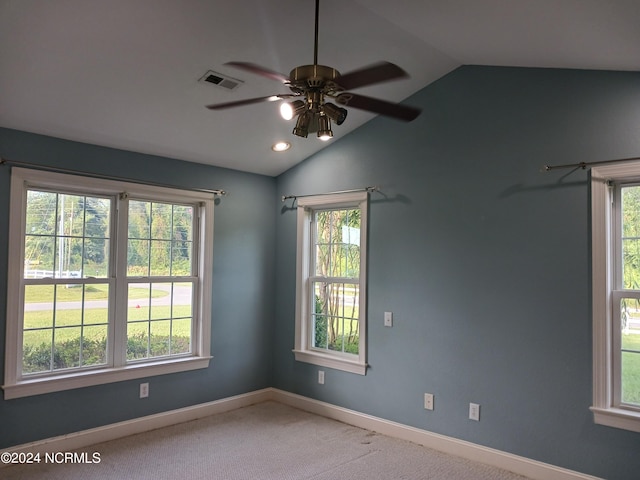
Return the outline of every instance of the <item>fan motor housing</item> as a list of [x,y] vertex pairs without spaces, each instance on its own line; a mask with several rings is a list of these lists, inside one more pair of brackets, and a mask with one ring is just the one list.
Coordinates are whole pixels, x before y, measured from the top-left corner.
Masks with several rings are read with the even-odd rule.
[[326,82],[331,82],[341,75],[335,68],[322,65],[305,65],[303,66],[298,66],[291,71],[289,76],[291,85],[296,87],[307,86],[310,88],[322,88]]

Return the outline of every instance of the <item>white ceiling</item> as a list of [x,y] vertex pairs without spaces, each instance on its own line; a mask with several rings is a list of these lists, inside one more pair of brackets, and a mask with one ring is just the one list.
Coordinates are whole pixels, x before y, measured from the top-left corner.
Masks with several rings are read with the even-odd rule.
[[[333,127],[335,138],[326,144],[311,135],[305,140],[291,135],[292,124],[279,118],[276,103],[264,103],[223,111],[209,111],[204,105],[288,92],[285,85],[223,65],[230,60],[253,62],[287,75],[294,66],[313,63],[314,0],[0,0],[0,126],[102,145],[275,176],[374,117],[351,107],[345,124]],[[360,89],[356,92],[399,102],[462,64],[593,69],[640,70],[640,0],[321,0],[318,63],[333,66],[343,73],[383,60],[394,62],[409,72],[411,78]],[[244,84],[232,93],[197,81],[209,69],[243,80]],[[294,144],[288,152],[276,154],[269,149],[272,143],[283,138]]]

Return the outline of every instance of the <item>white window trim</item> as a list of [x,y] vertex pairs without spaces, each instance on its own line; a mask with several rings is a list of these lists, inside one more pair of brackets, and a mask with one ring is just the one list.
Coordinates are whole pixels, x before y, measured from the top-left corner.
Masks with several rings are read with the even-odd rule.
[[610,182],[619,181],[631,182],[640,178],[640,161],[591,168],[592,261],[593,357],[593,404],[591,408],[595,423],[617,428],[640,432],[640,411],[625,408],[616,402],[615,382],[613,376],[615,357],[614,343],[616,338],[612,296],[614,267],[614,257],[612,237],[614,231],[612,210],[613,194]]
[[[59,391],[197,369],[208,368],[210,359],[211,317],[211,297],[213,249],[213,228],[214,194],[155,186],[12,167],[11,179],[9,233],[9,246],[5,357],[4,398],[10,399]],[[139,363],[132,363],[118,367],[101,367],[76,371],[67,371],[39,377],[18,378],[18,362],[22,349],[20,344],[22,319],[22,282],[15,280],[21,278],[24,261],[23,236],[25,225],[26,187],[46,187],[73,192],[112,195],[123,192],[138,196],[177,202],[187,199],[200,204],[200,211],[198,285],[201,293],[194,308],[199,316],[194,330],[193,355],[170,358],[164,357]]]
[[[294,351],[296,361],[308,363],[366,376],[367,365],[366,352],[367,312],[366,289],[368,195],[367,191],[338,194],[308,196],[297,199],[297,260],[296,293],[295,346]],[[360,244],[360,278],[359,311],[360,330],[358,355],[323,351],[311,348],[308,327],[308,320],[311,306],[308,282],[310,266],[310,258],[309,254],[313,241],[311,233],[311,209],[327,208],[331,209],[342,207],[357,207],[361,209]]]

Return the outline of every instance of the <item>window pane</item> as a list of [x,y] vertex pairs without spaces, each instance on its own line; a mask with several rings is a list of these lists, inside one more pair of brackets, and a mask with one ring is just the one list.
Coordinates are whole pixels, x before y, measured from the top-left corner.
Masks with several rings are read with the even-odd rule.
[[156,282],[151,284],[145,283],[130,283],[129,288],[129,302],[127,331],[128,341],[127,359],[131,360],[189,353],[191,349],[192,307],[193,284],[188,282]]
[[628,289],[640,289],[640,186],[631,186],[621,188],[622,196],[622,247],[623,279],[623,288]]
[[85,230],[84,235],[88,238],[109,238],[110,226],[110,200],[105,198],[91,197],[85,197]]
[[150,319],[166,319],[171,318],[172,300],[172,283],[153,283],[152,288],[153,294],[151,300]]
[[168,276],[172,273],[170,272],[171,258],[171,242],[167,241],[151,240],[150,263],[150,276]]
[[[84,268],[88,269],[86,276],[107,276],[110,212],[111,201],[106,198],[92,197],[28,190],[27,197],[25,241],[25,278],[79,278]],[[84,241],[88,237],[96,240],[88,244]]]
[[171,248],[172,254],[171,274],[175,276],[192,276],[192,242],[184,241],[174,241]]
[[345,252],[346,256],[346,271],[345,276],[351,278],[358,278],[360,275],[360,249],[359,245],[348,245]]
[[54,289],[54,285],[25,285],[24,310],[24,329],[47,328],[53,327],[53,311]]
[[107,199],[91,197],[84,197],[85,217],[83,252],[82,254],[83,262],[81,266],[84,277],[91,277],[104,278],[108,276],[109,255],[110,219],[110,201]]
[[186,319],[174,320],[173,323],[171,342],[171,354],[179,354],[190,353],[191,349],[191,332],[192,318],[184,318]]
[[106,363],[106,346],[108,319],[107,301],[109,296],[109,286],[105,284],[86,285],[77,284],[64,285],[25,285],[23,345],[23,374]]
[[28,190],[27,195],[26,224],[25,234],[30,235],[39,235],[52,236],[56,234],[57,197],[56,193]]
[[315,270],[315,275],[325,277],[329,276],[330,260],[330,246],[323,244],[317,244],[316,247]]
[[149,260],[150,248],[148,240],[129,239],[128,243],[127,262],[127,276],[149,276]]
[[86,325],[108,325],[108,316],[109,284],[91,284],[89,285],[84,285],[84,307],[83,324]]
[[193,292],[193,284],[185,282],[183,283],[175,283],[173,289],[172,312],[172,318],[191,318],[193,314],[192,312]]
[[82,331],[80,327],[73,327],[71,328],[56,328],[54,334],[54,369],[60,369],[71,368],[80,366],[80,360],[81,338]]
[[147,202],[131,200],[129,203],[129,210],[128,237],[131,239],[148,239],[150,236],[151,203]]
[[187,353],[191,350],[193,283],[153,282],[153,277],[192,276],[193,234],[193,207],[155,202],[130,201],[130,211],[128,253],[128,275],[144,276],[149,277],[149,284],[136,283],[129,286],[129,306],[127,331],[128,341],[127,359],[132,360]]
[[41,236],[25,235],[25,257],[24,278],[53,278],[55,244],[56,236]]
[[82,365],[98,365],[105,364],[107,360],[106,355],[108,327],[107,325],[101,325],[99,326],[95,326],[85,327],[83,333],[82,358]]
[[623,403],[640,405],[640,300],[633,298],[623,298],[621,301],[621,314],[620,318],[621,328],[621,400]]
[[149,308],[151,295],[151,288],[149,283],[130,283],[128,289],[128,321],[147,320],[149,319]]
[[149,349],[148,340],[148,336],[149,322],[128,322],[127,327],[127,360],[132,360],[144,358],[147,358]]
[[104,278],[108,276],[108,269],[109,247],[108,239],[102,238],[97,238],[93,239],[85,239],[84,250],[84,255],[82,269],[84,277]]
[[23,351],[22,368],[23,374],[51,371],[52,369],[51,363],[52,359],[52,329],[43,329],[41,330],[31,330],[23,332]]
[[[626,351],[622,352],[622,357],[621,361],[622,367],[622,386],[621,399],[623,403],[634,404],[640,406],[640,350],[636,351]],[[637,338],[635,341],[638,342],[638,348],[640,348],[640,342]],[[637,333],[635,337],[640,337]]]
[[173,240],[187,241],[191,242],[193,239],[192,224],[193,226],[193,207],[181,205],[174,205],[173,217],[174,215],[173,224],[174,225],[173,232]]
[[82,274],[81,267],[82,269],[83,242],[83,238],[61,237],[57,237],[57,251],[55,275],[56,278],[80,278]]
[[313,347],[324,349],[328,349],[328,320],[327,316],[323,315],[318,315],[318,310],[313,316]]
[[312,345],[316,348],[320,348],[354,354],[358,354],[359,336],[359,284],[354,284],[319,282],[314,282],[313,286],[315,309],[312,315]]
[[344,277],[344,271],[343,267],[345,259],[344,250],[344,246],[341,244],[332,244],[330,251],[331,259],[331,263],[330,276],[335,277]]
[[82,306],[83,296],[83,285],[56,285],[56,295],[55,312],[54,314],[56,327],[69,326],[78,326],[82,324],[83,304]]
[[172,237],[173,220],[172,215],[173,212],[172,205],[161,203],[151,203],[151,239],[157,239],[170,240]]
[[128,276],[192,276],[193,234],[193,207],[189,206],[153,202],[131,201],[129,211]]
[[63,235],[80,237],[83,235],[84,213],[84,206],[83,197],[72,195],[58,194],[58,223],[59,227],[58,234]]
[[355,278],[359,277],[360,209],[349,209],[347,210],[316,211],[314,224],[316,229],[315,234],[316,243],[315,250],[315,271],[317,276],[325,276]]
[[170,338],[171,320],[163,320],[161,321],[153,321],[150,325],[150,350],[149,355],[152,357],[165,356],[170,354]]

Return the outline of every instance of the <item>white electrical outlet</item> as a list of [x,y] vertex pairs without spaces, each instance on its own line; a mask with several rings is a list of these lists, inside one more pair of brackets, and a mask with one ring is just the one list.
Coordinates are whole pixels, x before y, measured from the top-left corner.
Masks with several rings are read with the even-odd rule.
[[324,384],[325,382],[325,372],[323,371],[318,371],[318,383],[320,384]]
[[384,312],[384,326],[387,327],[392,327],[393,325],[393,313],[391,312]]
[[469,419],[476,421],[480,421],[480,404],[470,403],[469,406]]
[[434,408],[434,395],[429,393],[425,393],[424,396],[424,409],[429,410],[433,410]]
[[141,383],[139,387],[139,397],[142,398],[147,398],[149,395],[149,383]]

